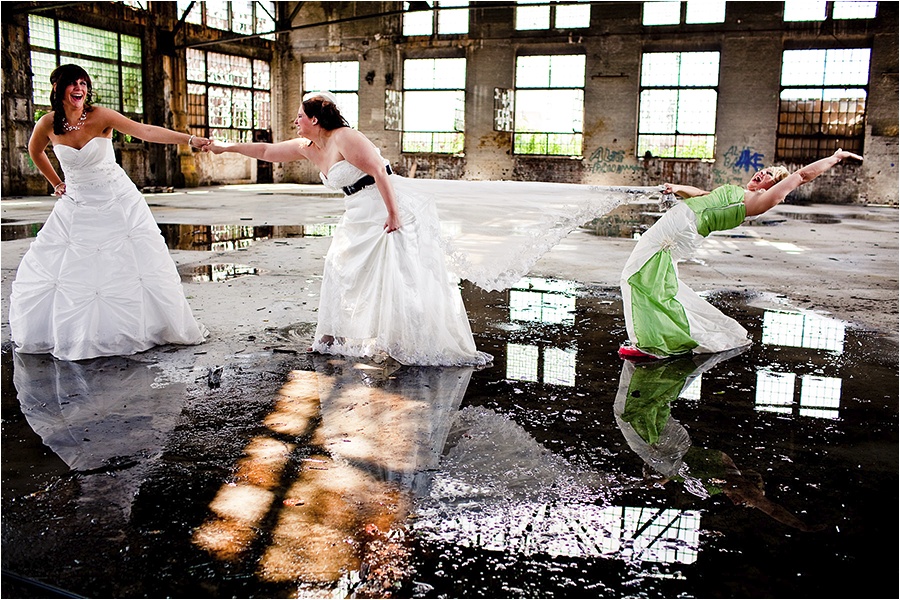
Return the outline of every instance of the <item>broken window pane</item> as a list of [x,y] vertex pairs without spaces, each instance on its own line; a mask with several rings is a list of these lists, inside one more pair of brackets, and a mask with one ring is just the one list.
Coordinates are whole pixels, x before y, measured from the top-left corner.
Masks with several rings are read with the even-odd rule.
[[225,30],[229,30],[229,11],[228,2],[220,0],[204,0],[206,16],[206,26],[217,29]]
[[[255,3],[255,33],[260,33],[275,31],[275,3],[272,1],[259,1]],[[275,40],[274,35],[270,36],[261,36],[265,39],[270,39]]]
[[231,30],[237,33],[248,35],[253,34],[253,2],[246,0],[231,0],[232,16],[232,23]]
[[384,126],[385,130],[401,131],[402,127],[402,105],[403,93],[398,90],[391,90],[385,90],[385,113]]
[[188,128],[192,134],[212,137],[231,142],[252,141],[252,129],[267,129],[271,127],[270,66],[265,61],[189,48],[186,53],[188,88]]
[[869,65],[871,50],[867,48],[844,49],[789,50],[784,52],[776,145],[776,159],[803,162],[817,159],[840,148],[862,154],[865,132],[865,118]]
[[[123,113],[132,118],[139,119],[143,114],[142,83],[142,44],[140,38],[73,23],[35,15],[28,15],[28,22],[31,53],[33,84],[33,101],[36,106],[49,108],[49,95],[52,88],[49,81],[49,75],[59,64],[76,63],[87,71],[92,81],[94,103]],[[89,55],[97,60],[83,58]]]
[[494,113],[494,131],[512,132],[514,124],[514,91],[509,89],[494,88],[494,103],[493,107]]

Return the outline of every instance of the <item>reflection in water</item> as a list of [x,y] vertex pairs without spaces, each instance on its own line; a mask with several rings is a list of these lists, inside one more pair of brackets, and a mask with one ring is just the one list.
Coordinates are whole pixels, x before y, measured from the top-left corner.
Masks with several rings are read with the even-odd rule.
[[575,292],[578,286],[575,282],[570,281],[525,277],[509,290],[509,299],[510,319],[514,321],[526,321],[540,323],[570,325],[574,323],[574,314],[576,302]]
[[622,510],[599,503],[612,485],[605,474],[582,468],[547,450],[513,420],[486,408],[468,407],[456,414],[439,468],[434,473],[430,489],[418,499],[414,530],[420,538],[491,550],[500,550],[517,555],[550,554],[554,556],[597,556],[619,552],[624,547],[623,537],[635,519],[626,520]]
[[696,560],[699,541],[699,515],[697,511],[612,505],[603,500],[635,482],[612,479],[608,474],[581,468],[550,452],[513,421],[488,409],[468,407],[458,413],[453,425],[447,448],[428,495],[419,499],[414,531],[422,539],[520,556],[541,556],[580,558],[603,557],[634,561],[690,564]]
[[839,418],[842,380],[838,378],[802,374],[799,401],[795,401],[796,374],[791,372],[774,372],[761,370],[757,374],[756,410],[788,414],[796,414],[800,416],[834,419]]
[[[809,374],[800,375],[799,399],[796,393],[797,373],[764,369],[757,372],[756,405],[757,410],[810,417],[832,419],[838,418],[841,401],[842,379]],[[846,328],[843,322],[812,313],[766,310],[763,316],[762,342],[767,345],[819,349],[840,354],[844,352]]]
[[[575,317],[577,283],[572,281],[526,277],[508,291],[509,317],[511,322],[526,322],[567,327],[574,325]],[[573,387],[575,383],[577,352],[577,347],[573,344],[565,348],[551,347],[540,344],[509,343],[506,347],[507,368],[505,376],[509,379]]]
[[3,223],[0,227],[0,241],[16,240],[36,237],[43,224],[44,223]]
[[670,405],[699,374],[746,350],[741,348],[734,351],[640,364],[624,361],[620,383],[614,407],[615,419],[629,446],[663,482],[674,481],[682,483],[685,490],[702,499],[724,493],[735,504],[757,508],[777,521],[803,531],[813,531],[821,528],[811,528],[781,506],[766,498],[761,476],[753,471],[742,472],[728,455],[721,451],[693,446],[687,429],[671,416]]
[[[160,223],[158,225],[169,249],[208,251],[230,251],[250,247],[254,242],[266,239],[309,237],[331,237],[337,225],[325,223],[287,226],[271,225],[258,226],[221,224],[217,225],[183,224]],[[3,223],[1,228],[3,241],[23,239],[35,237],[44,223]]]
[[[479,344],[512,358],[511,344],[533,348],[527,382],[511,378],[509,361],[479,371],[411,368],[302,356],[254,354],[243,376],[209,393],[195,386],[161,388],[153,369],[132,361],[16,364],[25,418],[4,413],[4,456],[4,568],[91,596],[254,597],[410,595],[414,597],[802,597],[811,591],[881,597],[884,572],[892,572],[891,553],[882,550],[884,523],[896,506],[896,356],[849,328],[844,353],[760,344],[762,310],[740,306],[756,343],[739,357],[715,367],[695,358],[625,368],[614,352],[625,329],[612,292],[581,290],[571,324],[511,320],[505,291],[466,298]],[[35,436],[16,435],[29,423],[79,471],[68,474],[60,459],[39,447]],[[315,324],[303,324],[276,334],[305,349]],[[801,519],[834,525],[818,534],[799,535],[805,524],[778,504],[785,504]],[[396,588],[414,570],[421,587]],[[562,363],[575,386],[547,366]],[[111,401],[126,396],[131,417]],[[570,350],[572,363],[550,356]],[[102,390],[110,405],[89,397]]]
[[158,224],[169,249],[210,251],[221,252],[247,248],[257,241],[268,239],[308,237],[327,237],[333,235],[336,224],[320,224],[289,226],[268,225],[264,226],[235,225]]
[[572,347],[566,349],[551,347],[543,347],[535,345],[508,343],[506,355],[507,360],[506,377],[510,379],[573,387],[575,383],[577,349]]
[[81,481],[82,499],[104,515],[117,509],[122,512],[116,518],[127,517],[149,459],[154,459],[162,452],[167,435],[174,427],[183,404],[183,385],[176,383],[160,385],[154,367],[123,357],[108,357],[76,362],[58,360],[49,355],[21,354],[14,351],[14,381],[22,413],[43,442],[73,470],[82,473],[118,472],[117,477],[83,477]]
[[844,351],[845,325],[842,321],[827,318],[813,313],[801,313],[784,311],[768,310],[764,312],[762,340],[763,344],[828,350],[840,353]]
[[408,578],[408,556],[403,541],[411,492],[428,486],[429,470],[435,467],[446,438],[451,417],[456,412],[467,387],[473,368],[404,367],[392,362],[380,364],[316,356],[315,371],[293,371],[265,422],[267,433],[250,440],[231,480],[221,488],[209,508],[212,515],[194,533],[194,543],[221,561],[241,560],[258,539],[266,523],[274,523],[256,570],[260,579],[270,582],[298,582],[312,592],[325,589],[358,593],[382,592]]
[[260,270],[249,265],[229,263],[216,263],[218,264],[194,265],[183,267],[179,267],[179,271],[182,281],[197,283],[216,282],[225,282],[240,277],[260,274]]

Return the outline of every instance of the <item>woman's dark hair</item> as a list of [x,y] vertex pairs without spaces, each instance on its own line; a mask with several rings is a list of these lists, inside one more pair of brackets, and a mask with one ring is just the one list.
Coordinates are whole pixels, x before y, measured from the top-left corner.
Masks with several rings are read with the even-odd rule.
[[54,113],[54,135],[64,135],[66,131],[63,125],[65,118],[65,111],[63,105],[63,99],[66,87],[82,79],[87,83],[87,96],[85,100],[85,111],[90,113],[93,100],[91,79],[86,71],[78,65],[72,64],[65,64],[54,69],[50,76],[50,82],[54,86],[50,94],[50,103]]
[[302,104],[304,113],[310,118],[316,118],[320,126],[326,130],[332,130],[344,127],[349,127],[348,121],[343,117],[338,108],[333,102],[321,96],[313,96],[303,101]]

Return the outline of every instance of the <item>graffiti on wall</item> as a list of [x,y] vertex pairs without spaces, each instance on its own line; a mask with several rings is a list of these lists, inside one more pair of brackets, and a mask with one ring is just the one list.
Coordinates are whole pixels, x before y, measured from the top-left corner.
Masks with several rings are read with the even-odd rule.
[[587,162],[588,170],[593,173],[639,173],[643,171],[643,166],[639,164],[629,164],[625,163],[626,152],[623,150],[614,150],[604,147],[598,147],[591,155]]
[[746,147],[740,150],[735,146],[731,146],[724,156],[724,163],[725,167],[737,171],[754,172],[765,167],[763,161],[764,155],[754,151],[750,148]]

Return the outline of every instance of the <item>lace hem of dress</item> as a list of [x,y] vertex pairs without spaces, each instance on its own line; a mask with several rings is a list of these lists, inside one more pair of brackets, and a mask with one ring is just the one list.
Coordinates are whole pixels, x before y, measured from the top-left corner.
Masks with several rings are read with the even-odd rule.
[[370,359],[377,363],[392,359],[403,365],[432,366],[443,366],[447,367],[462,366],[486,367],[492,364],[493,356],[485,352],[477,351],[471,355],[466,355],[429,352],[406,348],[396,347],[385,348],[376,338],[358,340],[340,339],[328,342],[319,339],[312,344],[311,351],[321,354]]

